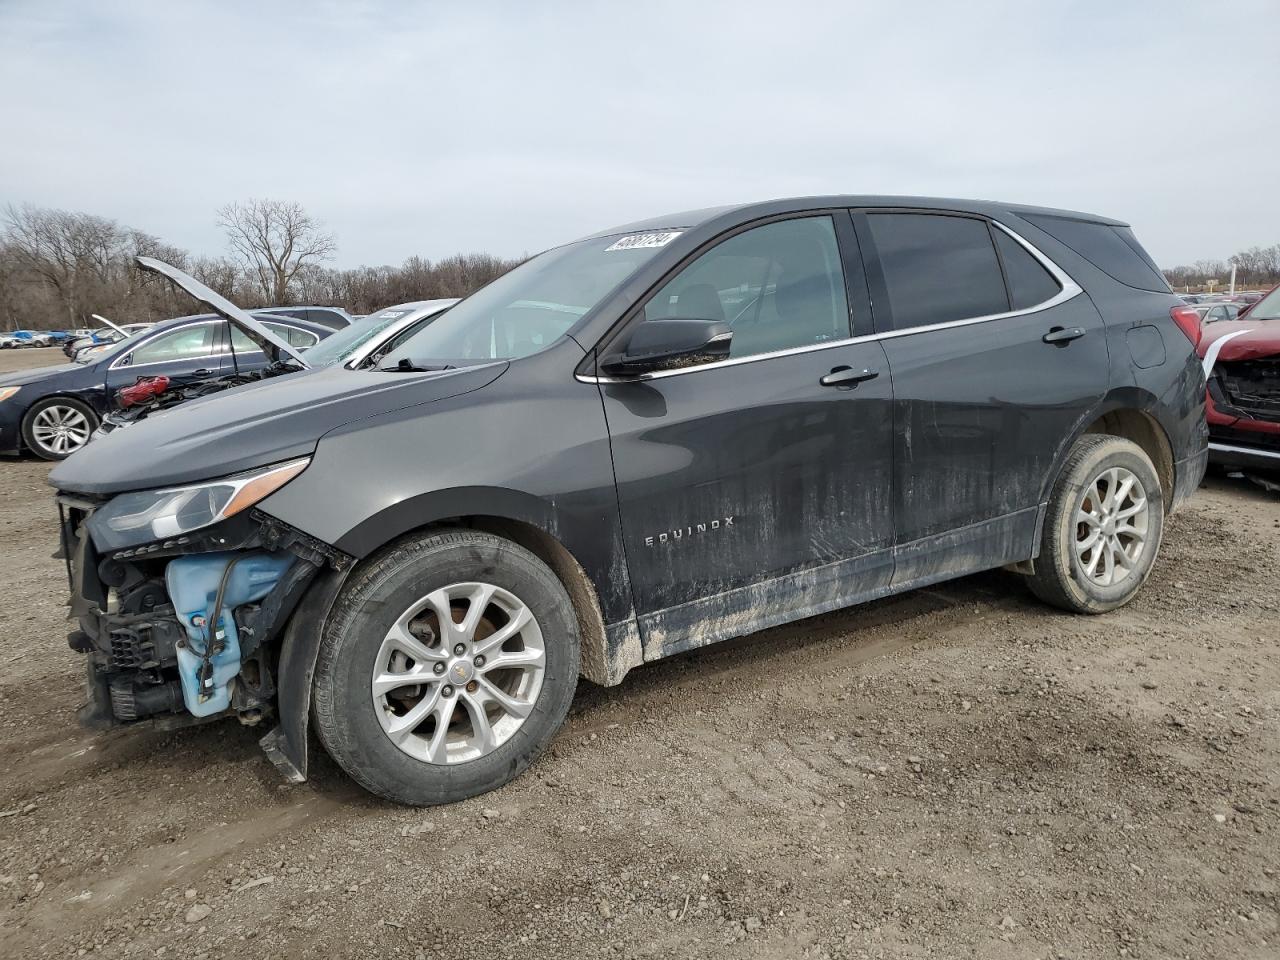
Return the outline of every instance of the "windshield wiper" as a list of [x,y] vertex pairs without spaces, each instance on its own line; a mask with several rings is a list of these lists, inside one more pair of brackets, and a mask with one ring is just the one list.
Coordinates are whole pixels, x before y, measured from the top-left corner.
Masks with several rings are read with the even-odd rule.
[[402,358],[396,365],[378,367],[382,372],[432,372],[455,369],[457,368],[452,364],[446,363],[419,365],[407,358]]

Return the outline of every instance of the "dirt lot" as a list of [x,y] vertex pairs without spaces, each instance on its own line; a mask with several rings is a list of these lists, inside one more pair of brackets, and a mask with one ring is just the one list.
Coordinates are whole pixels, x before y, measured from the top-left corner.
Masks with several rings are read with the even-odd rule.
[[1034,602],[1012,575],[988,574],[782,628],[639,670],[615,690],[584,686],[552,751],[515,784],[479,800],[423,812],[397,808],[366,797],[322,757],[309,784],[284,786],[256,747],[257,731],[226,722],[175,733],[86,734],[75,726],[82,667],[63,641],[65,577],[57,560],[45,463],[0,460],[0,956],[173,957],[931,957],[1280,957],[1280,500],[1244,482],[1215,477],[1171,524],[1153,579],[1131,607],[1096,619],[1060,615]]

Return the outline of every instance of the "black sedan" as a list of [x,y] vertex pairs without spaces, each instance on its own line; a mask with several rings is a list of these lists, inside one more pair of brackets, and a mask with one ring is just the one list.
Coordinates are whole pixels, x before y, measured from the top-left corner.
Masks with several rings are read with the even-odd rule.
[[[115,392],[136,382],[139,377],[164,375],[173,386],[188,385],[236,372],[245,372],[264,367],[269,361],[260,347],[237,329],[229,337],[227,320],[214,314],[182,317],[164,321],[97,354],[80,354],[82,362],[17,372],[0,377],[0,454],[17,454],[26,449],[48,460],[62,460],[88,442],[102,415],[113,408]],[[254,313],[255,318],[294,349],[303,351],[335,331],[331,325],[279,314]]]

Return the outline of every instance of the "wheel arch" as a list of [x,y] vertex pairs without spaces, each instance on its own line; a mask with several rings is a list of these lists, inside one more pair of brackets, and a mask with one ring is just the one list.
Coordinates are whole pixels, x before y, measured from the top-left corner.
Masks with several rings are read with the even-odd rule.
[[530,551],[551,569],[569,594],[579,627],[582,676],[595,683],[610,683],[608,640],[599,588],[560,535],[558,518],[552,505],[539,497],[506,488],[476,487],[435,491],[399,502],[366,520],[340,539],[336,546],[359,559],[393,541],[444,527],[472,528],[506,538]]
[[1081,421],[1076,431],[1058,453],[1054,467],[1046,479],[1040,500],[1045,501],[1061,473],[1063,465],[1073,445],[1080,437],[1090,434],[1106,434],[1121,437],[1135,443],[1151,460],[1162,488],[1165,514],[1172,508],[1176,480],[1173,450],[1168,431],[1153,411],[1158,407],[1158,397],[1140,388],[1128,387],[1113,390]]
[[64,390],[60,390],[43,395],[32,401],[21,414],[18,423],[18,432],[22,445],[29,448],[26,436],[26,431],[34,410],[39,406],[50,401],[74,401],[88,408],[94,420],[91,424],[91,432],[101,421],[103,413],[98,404],[94,402],[94,397],[87,393],[83,394]]

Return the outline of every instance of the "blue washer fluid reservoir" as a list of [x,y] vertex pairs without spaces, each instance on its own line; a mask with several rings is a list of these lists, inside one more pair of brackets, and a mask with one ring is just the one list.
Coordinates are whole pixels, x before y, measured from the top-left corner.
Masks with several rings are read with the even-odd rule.
[[[295,559],[291,554],[260,551],[234,551],[185,556],[170,561],[165,570],[166,586],[178,619],[185,629],[188,642],[177,650],[178,668],[186,708],[195,716],[209,716],[226,710],[230,703],[230,683],[241,669],[241,651],[232,611],[240,605],[261,599],[270,591]],[[208,624],[224,572],[233,559],[235,563],[227,582],[217,627]],[[201,689],[200,674],[208,636],[214,635],[214,652],[211,658],[212,674]]]

